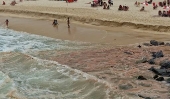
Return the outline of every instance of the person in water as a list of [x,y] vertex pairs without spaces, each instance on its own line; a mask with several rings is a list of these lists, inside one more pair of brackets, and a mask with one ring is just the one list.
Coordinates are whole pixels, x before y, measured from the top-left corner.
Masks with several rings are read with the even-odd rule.
[[68,16],[67,23],[69,29],[70,27],[70,21]]
[[7,18],[5,22],[7,27],[8,27],[9,21]]
[[52,25],[54,26],[58,25],[58,21],[56,20],[54,20]]

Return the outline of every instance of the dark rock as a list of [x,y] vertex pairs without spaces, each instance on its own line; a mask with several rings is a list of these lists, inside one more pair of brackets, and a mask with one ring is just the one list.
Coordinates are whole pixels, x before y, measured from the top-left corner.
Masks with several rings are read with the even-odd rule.
[[138,78],[136,79],[141,80],[148,80],[142,76],[138,76]]
[[155,80],[159,81],[164,81],[164,78],[162,77],[160,77]]
[[142,95],[138,94],[139,97],[146,99],[152,99],[150,97],[146,97]]
[[170,43],[166,43],[165,46],[170,46]]
[[158,46],[158,41],[154,40],[151,40],[150,43],[151,44],[155,46]]
[[155,62],[153,58],[151,59],[149,59],[148,62],[150,64],[155,64]]
[[166,60],[165,60],[161,62],[160,63],[161,68],[159,69],[166,69],[170,68],[170,61]]
[[158,75],[156,75],[153,77],[154,79],[158,78]]
[[141,48],[141,45],[136,46],[140,48]]
[[138,94],[139,97],[144,98],[146,98],[142,95]]
[[152,56],[155,58],[165,57],[164,56],[162,50],[157,52],[152,52]]
[[164,45],[166,43],[162,42],[158,42],[158,45]]
[[149,68],[151,69],[147,69],[153,72],[158,75],[162,75],[157,71],[158,70],[153,67]]
[[157,75],[165,76],[169,77],[170,75],[170,70],[166,69],[156,69],[153,67],[149,68],[151,69],[147,69],[152,71]]
[[149,97],[145,97],[145,99],[152,99]]
[[140,60],[136,61],[137,65],[139,63],[146,63],[147,62],[147,58],[145,57],[144,57]]
[[169,78],[165,81],[168,83],[170,83],[170,78]]
[[143,43],[143,45],[148,46],[153,46],[149,43]]

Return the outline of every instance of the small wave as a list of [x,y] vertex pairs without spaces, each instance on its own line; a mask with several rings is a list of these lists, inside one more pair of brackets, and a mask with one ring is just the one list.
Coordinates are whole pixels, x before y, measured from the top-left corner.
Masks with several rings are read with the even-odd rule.
[[42,98],[47,99],[51,98],[68,99],[113,99],[110,97],[115,97],[115,93],[116,94],[114,90],[113,85],[103,80],[96,78],[96,77],[83,72],[75,69],[73,69],[65,65],[62,65],[54,61],[45,60],[34,57],[30,55],[19,53],[9,52],[11,53],[0,53],[0,58],[2,59],[2,63],[4,63],[0,65],[1,70],[6,74],[12,79],[17,91],[20,96],[23,96],[29,99],[37,99]]
[[[80,49],[86,47],[85,44],[87,44],[88,43],[80,42],[67,41],[56,39],[51,38],[43,36],[42,36],[31,34],[24,32],[19,32],[12,30],[8,29],[0,28],[0,52],[11,52],[11,51],[27,53],[33,51],[39,51],[48,50],[52,50],[57,49],[55,50],[74,49]],[[79,46],[80,45],[82,46]]]

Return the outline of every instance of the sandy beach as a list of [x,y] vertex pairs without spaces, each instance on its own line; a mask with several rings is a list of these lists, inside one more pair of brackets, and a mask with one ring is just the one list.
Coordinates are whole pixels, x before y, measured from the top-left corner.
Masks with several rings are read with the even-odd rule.
[[[114,0],[114,4],[110,10],[103,10],[102,7],[98,7],[94,8],[90,7],[90,4],[85,4],[92,1],[90,0],[79,0],[73,3],[67,3],[63,1],[51,1],[47,0],[27,1],[26,0],[22,2],[17,1],[18,5],[17,3],[14,7],[9,5],[12,0],[3,0],[8,4],[4,6],[0,5],[0,22],[2,27],[5,27],[4,24],[5,19],[9,19],[9,28],[18,31],[23,31],[29,33],[45,36],[57,39],[82,42],[87,42],[93,45],[98,44],[100,45],[97,47],[77,50],[68,52],[64,51],[57,50],[45,51],[41,51],[36,53],[36,57],[43,59],[55,61],[61,63],[59,64],[67,65],[74,69],[80,70],[96,77],[110,83],[115,92],[119,93],[120,95],[124,96],[123,99],[134,99],[130,97],[134,97],[136,99],[143,99],[146,97],[151,97],[151,99],[170,99],[169,88],[170,85],[165,81],[161,82],[153,80],[154,73],[153,73],[147,69],[151,68],[153,66],[159,68],[160,61],[165,60],[170,60],[169,58],[170,54],[169,49],[170,47],[165,45],[157,46],[144,46],[143,43],[152,40],[165,41],[169,42],[170,18],[162,17],[157,17],[158,10],[164,10],[160,7],[154,11],[151,5],[146,6],[146,11],[142,12],[139,11],[142,6],[138,7],[134,6],[135,0]],[[153,65],[146,63],[135,63],[145,57],[147,58],[147,60],[151,59],[151,52],[156,52],[162,50],[164,54],[164,57],[155,59],[156,63]],[[124,5],[128,5],[130,7],[129,11],[118,11],[117,9],[120,4]],[[70,16],[71,22],[71,28],[67,29],[66,18]],[[53,27],[52,24],[53,19],[59,19],[59,24],[57,27]],[[137,80],[137,76],[141,75],[147,78],[147,80]],[[140,48],[136,47],[140,44],[142,47]],[[154,2],[158,2],[161,0],[154,0]],[[140,2],[144,2],[144,0],[139,0]],[[168,78],[165,77],[166,81]]]
[[[3,0],[7,3],[6,4],[5,6],[1,5],[0,8],[0,12],[14,14],[19,14],[16,16],[20,16],[23,15],[26,17],[30,16],[35,17],[48,19],[53,18],[61,19],[64,20],[68,15],[72,20],[87,23],[88,23],[96,25],[113,26],[129,26],[133,28],[139,28],[147,30],[163,31],[168,32],[170,24],[169,25],[170,18],[166,17],[157,17],[158,13],[159,10],[163,11],[164,9],[161,7],[159,7],[155,10],[154,11],[151,4],[147,6],[141,4],[139,8],[134,5],[135,1],[133,0],[127,0],[129,1],[121,0],[114,0],[114,6],[111,6],[110,10],[105,10],[101,7],[92,8],[90,4],[85,4],[93,1],[89,0],[78,0],[77,2],[73,3],[68,3],[61,1],[38,0],[36,1],[28,1],[24,0],[23,2],[16,1],[19,3],[14,6],[10,6],[10,4],[11,0]],[[118,7],[120,4],[129,6],[129,11],[117,11]],[[142,12],[139,11],[142,6],[145,6],[146,11]],[[160,3],[160,0],[154,0],[154,1],[157,5],[159,1]],[[143,0],[139,0],[139,2],[143,3],[145,1]]]

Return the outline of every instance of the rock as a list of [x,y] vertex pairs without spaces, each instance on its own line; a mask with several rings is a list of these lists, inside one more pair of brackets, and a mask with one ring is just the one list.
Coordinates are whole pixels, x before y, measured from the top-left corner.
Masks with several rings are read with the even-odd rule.
[[151,59],[149,59],[148,62],[150,64],[155,64],[155,62],[153,58]]
[[170,61],[166,60],[163,61],[159,63],[161,64],[158,64],[162,67],[159,69],[166,69],[170,68]]
[[164,78],[162,77],[160,77],[155,80],[159,81],[164,81]]
[[164,45],[166,43],[162,42],[158,42],[158,45]]
[[139,97],[144,98],[146,98],[142,95],[138,94]]
[[158,46],[158,41],[154,40],[151,40],[150,43],[151,45]]
[[143,43],[143,45],[147,46],[151,46],[151,44],[149,43]]
[[124,85],[119,85],[119,88],[125,90],[127,90],[132,88],[134,87],[130,84],[122,84]]
[[168,83],[170,83],[170,78],[169,78],[165,81]]
[[139,97],[146,99],[152,99],[150,97],[146,97],[142,95],[138,94]]
[[158,75],[156,75],[153,77],[154,79],[158,78]]
[[138,76],[138,78],[136,79],[141,80],[148,80],[142,76]]
[[152,52],[152,56],[155,58],[165,57],[164,56],[162,50],[157,52]]
[[165,46],[170,46],[170,43],[166,43]]
[[158,70],[153,67],[149,68],[151,69],[147,69],[153,72],[158,75],[162,75],[157,71]]
[[140,60],[136,61],[137,65],[139,63],[146,63],[147,62],[147,58],[145,57],[144,57]]
[[170,75],[170,70],[166,69],[156,69],[153,67],[149,68],[151,69],[147,69],[152,71],[157,75],[165,76],[169,77]]
[[141,45],[136,46],[140,48],[141,48]]

